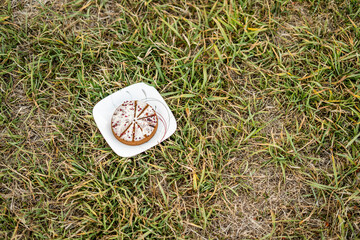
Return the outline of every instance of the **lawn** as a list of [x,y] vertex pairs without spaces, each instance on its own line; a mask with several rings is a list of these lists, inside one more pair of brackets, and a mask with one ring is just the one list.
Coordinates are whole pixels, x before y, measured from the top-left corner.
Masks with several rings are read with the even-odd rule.
[[[358,239],[360,235],[360,2],[356,0],[310,0],[306,1],[284,0],[132,0],[0,0],[0,239]],[[161,94],[173,112],[178,124],[175,134],[159,145],[135,157],[121,158],[112,151],[98,130],[91,111],[98,101],[124,87],[142,81],[155,87]]]

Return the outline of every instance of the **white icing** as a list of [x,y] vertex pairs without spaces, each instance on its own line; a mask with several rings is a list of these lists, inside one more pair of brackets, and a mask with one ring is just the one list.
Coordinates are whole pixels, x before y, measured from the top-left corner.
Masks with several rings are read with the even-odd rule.
[[134,120],[134,102],[125,101],[125,102],[116,109],[112,118],[112,126],[114,131],[117,136],[120,136]]
[[134,127],[132,126],[134,126],[132,122],[130,126],[127,130],[126,130],[120,138],[126,141],[132,141],[133,139],[133,133]]
[[130,102],[126,101],[116,109],[112,118],[112,123],[125,122],[132,122],[134,118],[134,111],[135,105],[134,107],[134,102]]
[[139,115],[145,108],[148,104],[146,102],[139,100],[137,100],[136,115],[136,116],[140,116]]
[[149,122],[147,121],[142,120],[144,119],[139,119],[136,121],[139,126],[143,129],[148,126],[149,126]]
[[138,125],[142,128],[143,132],[143,134],[148,135],[149,135],[153,132],[156,125],[156,120],[157,122],[156,116],[152,116],[154,117],[151,117],[140,119],[137,120]]
[[138,116],[137,117],[137,118],[141,118],[153,115],[155,114],[155,112],[151,106],[149,104],[148,107]]
[[114,131],[117,136],[118,136],[122,135],[120,134],[124,132],[131,122],[116,122],[118,123],[113,123],[113,125],[112,126]]
[[144,135],[142,130],[138,124],[135,124],[135,134],[134,141],[139,141],[145,138],[145,135]]
[[144,135],[148,136],[154,131],[154,127],[150,126],[145,126],[147,127],[143,128],[143,131]]
[[155,127],[157,123],[157,117],[155,116],[150,116],[152,117],[142,118],[137,120],[137,122],[143,129],[146,126],[151,125],[149,126]]

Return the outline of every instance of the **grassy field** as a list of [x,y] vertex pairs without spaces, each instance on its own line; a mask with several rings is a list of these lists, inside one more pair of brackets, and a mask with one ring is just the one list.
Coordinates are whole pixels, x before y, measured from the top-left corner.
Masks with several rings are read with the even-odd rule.
[[[142,0],[136,1],[106,0],[0,0],[0,239],[255,239],[359,239],[360,231],[360,6],[359,0],[237,0],[218,1],[212,0]],[[136,82],[144,82],[158,89],[175,115],[178,125],[177,132],[165,142],[133,158],[120,158],[110,149],[97,128],[92,115],[92,109],[96,103],[113,92]]]

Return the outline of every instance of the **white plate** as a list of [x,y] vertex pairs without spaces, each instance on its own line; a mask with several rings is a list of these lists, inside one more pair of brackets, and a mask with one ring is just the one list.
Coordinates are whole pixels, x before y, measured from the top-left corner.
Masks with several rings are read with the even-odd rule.
[[[131,157],[143,152],[169,138],[175,131],[177,127],[176,119],[163,98],[155,88],[143,83],[137,83],[124,88],[108,96],[97,103],[93,109],[93,116],[100,131],[106,141],[116,154],[122,157]],[[136,146],[132,146],[126,145],[117,140],[114,136],[111,129],[111,118],[116,108],[126,100],[141,100],[146,102],[154,108],[159,118],[157,133],[146,143]]]

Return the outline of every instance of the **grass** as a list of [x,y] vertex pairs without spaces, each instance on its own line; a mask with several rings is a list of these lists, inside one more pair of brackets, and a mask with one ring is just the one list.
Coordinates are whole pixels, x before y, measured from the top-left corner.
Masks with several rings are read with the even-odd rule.
[[[0,238],[11,239],[293,239],[357,239],[360,235],[360,25],[360,6],[357,0],[301,1],[284,0],[170,1],[43,0],[15,1],[0,1],[0,137]],[[104,141],[92,118],[92,108],[101,99],[124,87],[137,82],[144,82],[158,88],[177,119],[178,129],[170,139],[144,153],[132,158],[119,158]]]

